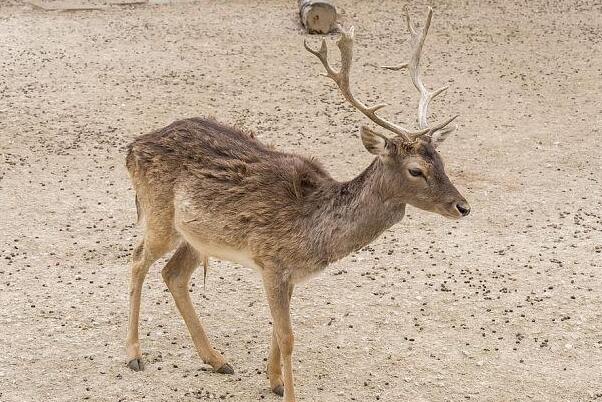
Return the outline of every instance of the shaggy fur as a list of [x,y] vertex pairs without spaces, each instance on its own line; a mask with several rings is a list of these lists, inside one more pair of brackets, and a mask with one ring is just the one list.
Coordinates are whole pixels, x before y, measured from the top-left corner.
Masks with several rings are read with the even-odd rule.
[[224,244],[235,249],[249,249],[259,267],[267,259],[277,259],[280,267],[295,281],[314,271],[318,270],[367,244],[403,217],[405,204],[399,197],[394,197],[394,189],[383,188],[386,184],[383,172],[383,162],[378,158],[354,180],[342,183],[333,179],[318,162],[296,155],[272,150],[244,132],[221,125],[212,120],[194,118],[176,122],[160,130],[137,138],[128,148],[127,165],[134,183],[142,214],[150,213],[167,217],[178,216],[178,223],[166,218],[161,231],[169,229],[169,239],[180,240],[176,225],[186,227],[205,242],[218,245]]
[[[274,332],[268,370],[272,389],[277,393],[285,392],[287,401],[293,401],[291,356],[293,340],[289,311],[290,299],[294,284],[318,272],[331,263],[366,245],[403,218],[406,203],[454,218],[460,217],[468,206],[446,176],[441,159],[429,138],[410,143],[399,137],[388,140],[363,127],[362,139],[366,148],[377,156],[367,168],[350,182],[335,181],[318,162],[296,155],[276,151],[262,144],[251,135],[208,119],[194,118],[176,122],[160,130],[137,138],[128,148],[127,165],[134,185],[139,212],[144,217],[145,237],[133,254],[130,319],[127,345],[131,368],[137,370],[143,368],[138,337],[138,323],[141,288],[148,266],[174,247],[179,248],[163,271],[163,276],[189,329],[200,356],[219,372],[230,373],[232,369],[212,347],[194,310],[187,289],[189,279],[197,265],[211,256],[230,260],[254,267],[261,271],[274,323]],[[284,380],[281,374],[281,363],[284,367]]]

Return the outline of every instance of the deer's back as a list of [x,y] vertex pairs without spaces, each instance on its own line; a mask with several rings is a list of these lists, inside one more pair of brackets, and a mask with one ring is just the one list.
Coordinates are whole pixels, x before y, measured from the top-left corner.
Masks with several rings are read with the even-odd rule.
[[[148,206],[170,204],[176,230],[203,243],[248,250],[255,256],[272,256],[279,251],[295,258],[307,258],[313,240],[307,236],[323,208],[327,208],[335,181],[314,161],[300,156],[276,151],[266,146],[245,132],[206,119],[194,118],[176,122],[160,130],[137,138],[129,147],[127,162],[137,192],[145,192]],[[321,258],[313,254],[312,258]]]
[[255,163],[270,152],[268,148],[248,134],[236,129],[222,125],[212,120],[197,118],[192,118],[174,122],[164,128],[136,138],[128,147],[127,165],[129,170],[135,169],[148,174],[155,171],[162,171],[169,176],[177,176],[180,171],[196,167],[214,168],[223,169],[227,161],[238,160],[247,163]]

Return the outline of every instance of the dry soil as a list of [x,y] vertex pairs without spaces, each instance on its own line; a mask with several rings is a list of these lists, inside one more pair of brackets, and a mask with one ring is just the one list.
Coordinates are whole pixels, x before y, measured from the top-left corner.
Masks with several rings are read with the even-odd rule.
[[[260,139],[281,149],[316,156],[341,181],[359,173],[371,160],[358,137],[358,128],[367,119],[349,107],[322,73],[320,63],[303,49],[295,1],[203,1],[108,7],[89,11],[45,11],[17,0],[3,1],[0,10],[0,400],[184,401],[188,400],[279,401],[269,390],[265,369],[271,326],[259,276],[251,270],[214,260],[205,290],[198,273],[190,290],[212,340],[237,371],[233,376],[214,375],[200,360],[155,264],[144,286],[142,312],[142,343],[147,370],[135,374],[126,367],[124,350],[130,253],[141,232],[135,223],[133,195],[124,165],[124,146],[135,137],[184,117],[209,115],[256,132]],[[410,208],[407,217],[369,246],[335,264],[296,290],[294,305],[296,387],[300,401],[602,401],[602,164],[600,146],[602,106],[602,6],[595,0],[576,1],[435,1],[435,17],[425,50],[425,80],[430,87],[450,84],[450,91],[432,104],[432,120],[459,113],[458,129],[441,148],[451,178],[473,206],[470,218],[457,222]],[[356,26],[356,61],[352,78],[357,95],[368,102],[389,102],[383,115],[409,125],[414,123],[417,94],[402,72],[383,71],[372,66],[405,61],[408,48],[402,14],[403,1],[338,1],[342,24]],[[424,16],[427,4],[420,0],[409,4],[413,15]]]

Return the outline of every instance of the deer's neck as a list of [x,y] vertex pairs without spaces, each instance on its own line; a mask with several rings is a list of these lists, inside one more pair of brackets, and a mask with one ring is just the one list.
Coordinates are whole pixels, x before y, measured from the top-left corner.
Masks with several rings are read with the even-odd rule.
[[324,219],[320,226],[322,230],[322,254],[328,263],[335,261],[370,243],[384,231],[402,219],[405,212],[405,204],[398,197],[394,197],[393,189],[389,187],[384,179],[384,167],[381,160],[377,158],[359,175],[351,181],[337,184],[333,190],[326,215],[329,219]]

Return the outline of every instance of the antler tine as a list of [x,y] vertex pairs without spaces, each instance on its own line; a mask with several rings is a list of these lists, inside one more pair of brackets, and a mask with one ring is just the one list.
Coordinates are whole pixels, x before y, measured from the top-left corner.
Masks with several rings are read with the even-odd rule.
[[328,50],[326,40],[322,39],[320,50],[316,51],[309,47],[306,40],[304,40],[304,45],[305,49],[316,56],[322,63],[327,73],[328,77],[336,81],[338,79],[338,75],[330,65],[328,61]]
[[448,85],[431,92],[426,88],[422,80],[420,69],[421,55],[424,43],[432,20],[433,10],[429,7],[427,17],[422,30],[417,30],[411,20],[408,7],[405,7],[405,16],[412,47],[412,55],[409,63],[405,63],[398,66],[382,66],[382,68],[393,70],[400,70],[407,67],[413,83],[420,94],[420,99],[418,107],[418,123],[420,128],[427,131],[414,135],[414,138],[426,134],[431,135],[437,131],[445,130],[446,134],[454,130],[456,127],[445,127],[457,117],[457,115],[434,127],[429,128],[427,123],[428,107],[430,103],[435,97],[448,89]]
[[404,69],[408,67],[409,63],[403,63],[397,66],[388,66],[386,65],[380,66],[381,68],[397,71]]
[[440,132],[441,135],[445,135],[450,133],[456,129],[456,127],[452,126],[448,126],[451,122],[455,120],[455,119],[460,116],[458,115],[457,114],[445,121],[435,126],[430,128],[427,133],[424,134],[429,135],[431,135],[436,132]]
[[[411,22],[411,18],[409,12],[409,10],[407,4],[404,8],[406,20],[406,22],[408,30],[412,36],[416,35],[417,34],[414,27],[413,23]],[[428,9],[432,11],[432,8],[428,7],[430,8]],[[430,20],[429,23],[430,25]]]
[[430,129],[424,129],[417,132],[414,132],[386,120],[376,115],[376,112],[387,105],[385,104],[379,104],[369,107],[356,98],[353,94],[350,87],[349,78],[352,64],[353,54],[354,28],[352,26],[349,31],[341,30],[342,34],[337,43],[341,56],[341,67],[339,71],[335,71],[329,63],[327,57],[327,46],[325,40],[322,41],[321,48],[317,51],[312,49],[308,46],[307,41],[304,41],[304,45],[307,50],[318,58],[322,63],[326,71],[328,77],[332,79],[338,86],[346,100],[350,103],[357,109],[378,125],[398,135],[410,142],[410,137],[426,134]]

